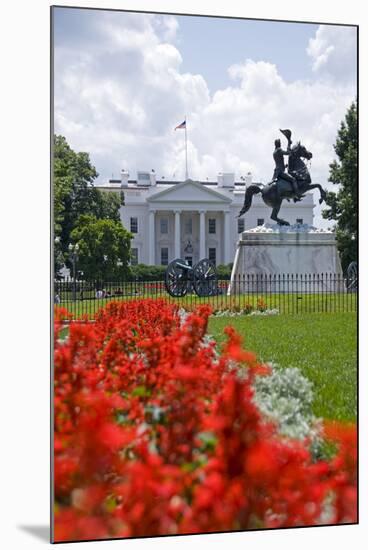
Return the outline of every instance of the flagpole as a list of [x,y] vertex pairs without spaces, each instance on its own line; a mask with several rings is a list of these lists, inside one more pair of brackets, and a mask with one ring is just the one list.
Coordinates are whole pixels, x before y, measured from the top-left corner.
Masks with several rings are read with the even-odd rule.
[[186,176],[185,178],[187,181],[188,177],[188,169],[187,152],[187,132],[186,115],[185,118],[185,153],[186,171]]

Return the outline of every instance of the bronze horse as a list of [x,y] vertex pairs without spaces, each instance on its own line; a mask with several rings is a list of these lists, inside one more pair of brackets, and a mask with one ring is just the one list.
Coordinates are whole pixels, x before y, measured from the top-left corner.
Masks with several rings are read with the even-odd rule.
[[[252,198],[254,194],[261,193],[264,203],[272,208],[271,219],[275,221],[280,225],[291,225],[285,220],[277,217],[283,200],[293,198],[295,202],[302,199],[295,197],[292,187],[292,184],[281,177],[279,177],[276,181],[272,181],[263,187],[255,184],[251,185],[247,188],[245,193],[244,204],[238,216],[239,217],[248,211],[252,203]],[[310,174],[306,165],[302,159],[311,160],[312,154],[299,142],[291,148],[288,165],[288,172],[296,178],[299,192],[302,196],[306,192],[313,189],[318,188],[320,192],[319,204],[326,200],[326,192],[320,184],[312,184]]]

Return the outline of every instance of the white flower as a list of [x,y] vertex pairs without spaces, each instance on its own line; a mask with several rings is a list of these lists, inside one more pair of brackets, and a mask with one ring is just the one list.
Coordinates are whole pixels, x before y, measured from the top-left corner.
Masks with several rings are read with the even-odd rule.
[[258,310],[253,311],[249,313],[246,309],[241,309],[238,311],[233,311],[228,309],[216,311],[213,315],[216,317],[235,317],[249,315],[261,315],[265,316],[270,315],[277,315],[279,314],[279,310],[275,308],[273,309],[268,309],[262,312]]
[[277,315],[279,314],[279,310],[276,308],[272,309],[266,309],[265,311],[261,311],[257,310],[251,312],[250,315],[254,316],[261,315],[265,316],[272,315]]
[[180,308],[178,311],[178,313],[180,320],[180,325],[183,325],[185,322],[189,314],[184,308]]
[[262,377],[256,377],[255,384],[255,394],[254,399],[261,412],[276,422],[278,426],[279,433],[285,436],[301,440],[307,438],[311,440],[311,451],[314,456],[318,454],[321,443],[321,421],[312,414],[313,392],[313,384],[301,374],[300,370],[295,368],[280,369],[271,364],[273,371],[270,376]]

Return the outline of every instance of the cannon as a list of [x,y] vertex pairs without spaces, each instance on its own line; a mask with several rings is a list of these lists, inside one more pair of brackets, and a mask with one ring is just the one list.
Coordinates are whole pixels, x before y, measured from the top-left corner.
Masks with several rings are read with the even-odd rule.
[[213,296],[218,294],[218,279],[215,264],[206,258],[201,260],[192,267],[184,259],[174,259],[168,266],[165,272],[165,286],[168,293],[173,297],[183,297],[193,289],[199,297],[204,297]]
[[347,291],[350,292],[357,292],[358,288],[358,267],[357,262],[353,261],[349,265],[347,269],[346,279],[346,283]]

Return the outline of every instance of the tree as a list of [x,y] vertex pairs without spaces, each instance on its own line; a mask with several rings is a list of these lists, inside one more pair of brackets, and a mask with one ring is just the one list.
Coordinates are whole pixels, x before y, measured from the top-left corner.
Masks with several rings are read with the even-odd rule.
[[336,235],[338,250],[340,254],[343,270],[345,271],[351,261],[357,261],[357,244],[358,210],[357,198],[358,190],[357,149],[357,107],[356,102],[353,102],[346,114],[344,121],[342,121],[339,129],[334,147],[338,160],[333,161],[330,165],[330,170],[329,181],[340,186],[338,192],[328,192],[326,202],[329,208],[323,211],[323,218],[336,221]]
[[90,191],[90,187],[98,174],[90,162],[88,153],[76,153],[72,150],[63,136],[54,136],[54,205],[55,233],[60,234],[62,250],[67,246],[70,233],[74,226],[79,215],[90,212],[92,204],[92,196]]
[[80,216],[78,224],[70,235],[74,243],[78,242],[79,247],[78,258],[78,271],[83,271],[83,278],[90,281],[105,281],[109,279],[119,279],[126,278],[129,271],[128,263],[130,258],[130,242],[133,236],[123,227],[120,221],[105,219],[97,219],[96,217],[88,215]]
[[114,193],[104,192],[93,186],[94,180],[98,177],[98,173],[90,161],[89,154],[85,152],[76,153],[69,145],[64,136],[54,135],[54,211],[55,235],[59,240],[57,247],[57,256],[55,252],[55,274],[60,268],[61,259],[70,267],[68,252],[68,246],[71,241],[71,234],[78,225],[81,216],[93,216],[97,219],[106,219],[121,223],[119,210],[124,200],[124,196]]
[[92,200],[91,209],[91,214],[95,216],[98,219],[109,219],[121,223],[120,213],[119,211],[122,204],[121,195],[119,195],[114,192],[105,192],[98,189],[94,187],[91,190],[91,196]]

